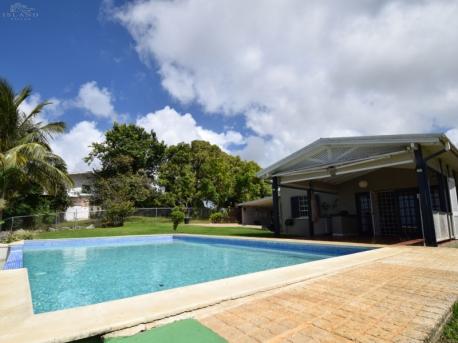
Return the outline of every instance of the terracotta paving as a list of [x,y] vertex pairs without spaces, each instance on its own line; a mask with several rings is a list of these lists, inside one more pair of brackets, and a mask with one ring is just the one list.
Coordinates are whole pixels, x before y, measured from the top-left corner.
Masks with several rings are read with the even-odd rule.
[[429,341],[447,317],[454,302],[458,300],[458,250],[441,248],[419,248],[408,248],[401,254],[291,286],[274,294],[267,295],[221,311],[198,317],[201,322],[231,342],[372,342],[376,343],[397,342],[420,342]]

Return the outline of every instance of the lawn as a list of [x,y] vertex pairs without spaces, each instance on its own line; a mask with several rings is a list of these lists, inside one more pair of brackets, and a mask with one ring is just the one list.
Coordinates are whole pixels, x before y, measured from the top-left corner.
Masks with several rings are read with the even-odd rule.
[[171,222],[167,220],[154,218],[142,217],[132,217],[125,221],[124,227],[84,229],[77,229],[73,230],[69,229],[54,231],[39,232],[34,238],[41,239],[74,238],[83,237],[96,237],[111,236],[134,235],[163,234],[183,233],[190,234],[218,235],[229,236],[264,237],[273,237],[273,233],[269,231],[260,229],[239,227],[209,227],[194,225],[190,225],[180,224],[177,231],[173,231]]
[[458,303],[456,304],[455,304],[452,310],[452,316],[448,323],[445,326],[443,330],[442,335],[438,342],[441,343],[445,343],[458,342]]

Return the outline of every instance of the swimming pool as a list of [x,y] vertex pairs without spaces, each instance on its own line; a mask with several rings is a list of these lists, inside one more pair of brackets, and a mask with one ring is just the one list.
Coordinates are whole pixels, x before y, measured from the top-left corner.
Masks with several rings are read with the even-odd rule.
[[47,312],[123,298],[250,273],[308,262],[367,250],[369,248],[312,244],[289,243],[250,239],[217,238],[196,236],[166,235],[168,236],[146,236],[86,239],[46,240],[28,241],[12,250],[6,264],[7,269],[22,267],[27,268],[35,313]]

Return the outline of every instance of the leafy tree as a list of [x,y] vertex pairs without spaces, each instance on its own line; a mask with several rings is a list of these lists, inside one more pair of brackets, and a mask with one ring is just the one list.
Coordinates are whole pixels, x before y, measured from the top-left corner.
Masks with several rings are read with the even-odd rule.
[[43,191],[41,187],[35,184],[27,183],[22,186],[18,185],[16,192],[16,196],[8,201],[9,206],[4,210],[4,218],[23,215],[38,214],[60,211],[65,211],[66,209],[71,203],[66,190],[63,186],[56,194],[52,195],[43,194]]
[[194,206],[201,207],[206,203],[211,202],[219,208],[225,206],[233,188],[233,179],[231,173],[230,156],[224,152],[217,146],[205,141],[196,141],[191,142],[192,162],[193,167],[196,177],[196,188]]
[[270,194],[270,187],[257,177],[255,173],[261,169],[254,161],[245,161],[224,152],[217,146],[204,141],[194,141],[189,144],[182,143],[167,148],[165,161],[159,170],[159,183],[164,189],[167,199],[174,205],[199,208],[212,204],[219,208],[231,206],[244,201],[250,200]]
[[183,143],[181,143],[175,146],[170,146],[167,150],[165,160],[159,171],[159,185],[163,187],[165,194],[168,204],[186,207],[190,207],[195,199],[196,177],[195,173],[192,167],[191,159],[192,155],[190,145]]
[[129,201],[134,205],[143,201],[150,195],[151,186],[146,175],[132,174],[126,174],[124,175],[120,174],[113,177],[106,178],[102,177],[97,177],[94,184],[94,196],[93,201],[98,204],[103,204],[107,201]]
[[114,123],[112,128],[106,132],[104,143],[92,143],[92,150],[85,160],[89,163],[97,159],[101,162],[101,169],[96,171],[95,194],[95,203],[100,204],[105,209],[114,208],[115,203],[124,202],[124,208],[130,207],[149,206],[161,206],[161,194],[157,188],[151,187],[155,182],[157,171],[163,161],[166,145],[158,140],[154,131],[148,132],[142,128],[133,124],[122,124]]
[[153,177],[162,161],[166,147],[164,143],[158,140],[154,131],[148,132],[141,127],[133,124],[124,124],[114,123],[113,128],[105,133],[105,141],[101,143],[92,143],[92,150],[89,155],[85,160],[89,163],[96,159],[100,160],[102,166],[100,173],[105,177],[110,177],[119,174],[145,172],[148,177]]
[[101,206],[106,212],[105,220],[107,225],[112,226],[122,226],[126,217],[131,214],[138,203],[144,201],[150,194],[150,184],[147,175],[132,174],[118,175],[111,177],[97,177],[94,186],[94,197],[93,201]]
[[29,113],[24,113],[21,109],[21,104],[31,95],[32,89],[28,86],[23,88],[17,95],[6,80],[0,79],[0,219],[11,201],[21,195],[17,191],[26,184],[32,184],[52,195],[71,185],[72,181],[67,174],[64,160],[53,153],[49,145],[49,141],[54,135],[64,131],[65,127],[64,122],[56,122],[46,123],[40,122],[38,117],[43,108],[50,102],[43,102],[39,104]]
[[239,203],[271,195],[271,186],[267,183],[256,176],[256,173],[261,170],[260,166],[254,161],[244,161],[237,157],[233,157],[232,168],[232,173],[235,179],[233,192],[229,202],[232,207]]

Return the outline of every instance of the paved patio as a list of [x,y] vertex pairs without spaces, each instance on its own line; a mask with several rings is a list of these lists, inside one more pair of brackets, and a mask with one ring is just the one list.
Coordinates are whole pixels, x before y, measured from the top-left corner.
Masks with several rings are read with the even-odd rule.
[[402,253],[325,276],[302,282],[261,298],[221,310],[210,315],[200,314],[199,318],[201,322],[231,342],[393,342],[422,342],[429,341],[447,319],[452,305],[458,298],[458,250],[440,248],[404,247]]

